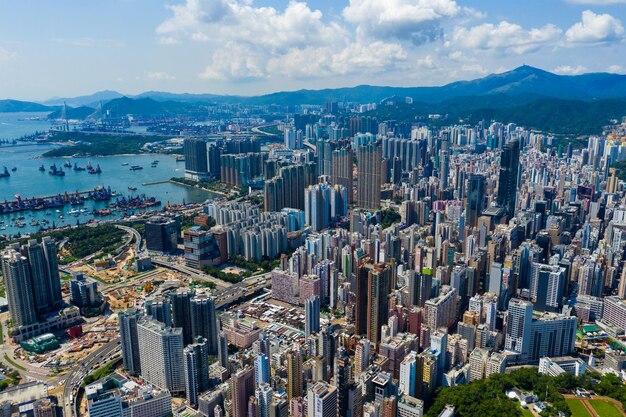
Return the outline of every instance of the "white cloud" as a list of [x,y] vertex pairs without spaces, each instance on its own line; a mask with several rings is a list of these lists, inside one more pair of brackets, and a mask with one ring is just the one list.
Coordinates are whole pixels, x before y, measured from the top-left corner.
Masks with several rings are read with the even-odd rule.
[[166,72],[162,72],[158,71],[158,72],[145,72],[146,78],[156,80],[174,80],[177,78],[176,77]]
[[350,0],[349,4],[343,11],[344,18],[349,22],[357,25],[357,34],[364,36],[378,38],[393,38],[412,41],[415,45],[441,38],[443,33],[439,23],[444,19],[456,16],[462,10],[454,0]]
[[494,50],[501,54],[523,54],[536,51],[542,47],[555,44],[562,34],[562,30],[554,25],[548,24],[540,28],[524,29],[522,26],[503,21],[498,24],[486,23],[469,28],[456,28],[452,34],[451,41],[448,45],[464,48],[484,50]]
[[428,69],[432,69],[436,68],[436,65],[434,60],[432,56],[430,55],[426,55],[425,57],[417,59],[416,63],[417,67]]
[[401,44],[378,39],[357,40],[354,35],[338,22],[325,22],[321,11],[311,9],[305,2],[291,1],[283,11],[270,7],[254,7],[250,0],[187,0],[186,4],[168,7],[174,14],[156,29],[161,43],[173,44],[187,40],[206,43],[211,52],[209,63],[199,75],[202,79],[250,81],[272,77],[287,77],[293,79],[305,79],[333,75],[343,75],[358,71],[372,73],[389,69],[407,59],[407,53]]
[[0,48],[0,62],[5,62],[13,60],[16,56],[16,52],[9,51],[1,47]]
[[626,4],[626,0],[566,0],[568,3],[585,5],[602,6],[620,4]]
[[566,31],[565,36],[566,40],[572,44],[576,44],[593,43],[593,44],[614,42],[624,39],[624,28],[619,20],[608,14],[596,14],[589,10],[582,12],[582,21],[575,24]]
[[566,75],[578,75],[590,71],[585,67],[580,65],[574,66],[565,65],[561,65],[553,69],[553,72],[557,74]]
[[608,72],[611,73],[615,73],[619,74],[624,72],[624,68],[620,65],[610,65],[607,69]]

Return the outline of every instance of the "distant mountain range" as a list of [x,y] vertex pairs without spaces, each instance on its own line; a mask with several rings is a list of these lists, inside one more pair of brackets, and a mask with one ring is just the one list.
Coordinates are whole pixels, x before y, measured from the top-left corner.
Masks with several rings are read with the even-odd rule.
[[[107,111],[111,114],[122,115],[170,115],[186,113],[197,110],[203,105],[219,103],[237,103],[253,105],[277,105],[323,104],[329,101],[367,102],[400,101],[410,96],[415,104],[403,111],[442,113],[460,117],[472,118],[477,115],[503,116],[503,108],[516,111],[504,111],[504,119],[509,119],[508,114],[514,115],[516,120],[522,118],[524,109],[541,108],[550,114],[557,110],[563,112],[576,110],[576,115],[590,103],[598,110],[614,108],[610,116],[619,117],[626,101],[626,75],[603,73],[594,73],[572,76],[559,75],[529,66],[522,66],[513,70],[470,81],[460,81],[437,87],[396,87],[363,85],[347,88],[288,91],[249,97],[206,94],[185,94],[151,91],[128,97],[116,91],[102,91],[90,95],[71,98],[54,98],[41,103],[24,102],[12,100],[0,100],[0,112],[16,112],[52,111],[52,117],[60,116],[59,107],[65,103],[74,109],[68,109],[68,117],[83,118]],[[558,120],[554,120],[553,125],[558,125]]]

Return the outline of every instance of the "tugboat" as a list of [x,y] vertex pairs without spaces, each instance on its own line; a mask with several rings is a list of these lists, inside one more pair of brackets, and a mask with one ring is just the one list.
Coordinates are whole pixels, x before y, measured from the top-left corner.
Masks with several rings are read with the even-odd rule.
[[4,166],[4,171],[0,173],[0,178],[5,178],[10,177],[10,174],[6,166]]

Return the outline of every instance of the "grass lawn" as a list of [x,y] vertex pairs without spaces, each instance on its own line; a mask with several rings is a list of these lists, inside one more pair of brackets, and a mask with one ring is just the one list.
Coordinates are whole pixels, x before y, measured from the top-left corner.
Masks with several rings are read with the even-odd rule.
[[591,417],[591,415],[580,400],[572,399],[567,399],[566,401],[572,413],[572,417]]
[[523,417],[534,417],[533,413],[528,409],[521,408],[522,414]]
[[616,407],[614,404],[600,400],[589,400],[590,404],[597,413],[599,415],[603,417],[621,417],[624,415]]
[[25,368],[14,361],[11,358],[10,359],[6,353],[4,356],[5,359],[13,368],[18,369],[24,371],[26,371],[26,368]]

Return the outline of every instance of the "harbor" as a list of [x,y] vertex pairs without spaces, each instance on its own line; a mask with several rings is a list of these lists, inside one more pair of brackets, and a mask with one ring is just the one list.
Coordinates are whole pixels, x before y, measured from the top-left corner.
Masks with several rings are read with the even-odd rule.
[[[170,178],[184,176],[184,162],[177,162],[174,156],[159,154],[128,155],[104,157],[43,158],[39,157],[55,145],[33,145],[29,146],[0,146],[0,174],[7,167],[8,177],[0,177],[0,204],[15,202],[17,194],[32,207],[37,207],[35,196],[41,196],[55,202],[59,207],[0,212],[0,235],[13,235],[36,232],[43,228],[60,227],[85,223],[105,216],[110,219],[138,214],[144,211],[157,209],[168,204],[198,203],[215,198],[216,194],[200,189],[172,183]],[[87,192],[104,185],[117,193],[107,200],[77,198],[76,191]],[[50,175],[50,167],[55,166],[65,172],[64,176]],[[158,196],[154,202],[144,201],[138,204],[134,198]],[[87,170],[88,166],[101,172],[90,175]],[[119,197],[121,206],[115,208],[109,207],[109,203],[117,203]],[[141,170],[130,170],[132,165],[145,167]],[[130,203],[125,205],[122,196]]]

